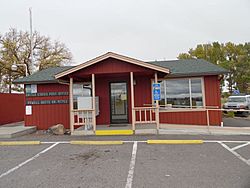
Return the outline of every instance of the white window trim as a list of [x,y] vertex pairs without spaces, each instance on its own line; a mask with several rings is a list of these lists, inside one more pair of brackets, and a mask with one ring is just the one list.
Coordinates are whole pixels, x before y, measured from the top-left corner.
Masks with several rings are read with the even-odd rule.
[[205,84],[204,77],[201,77],[202,83],[202,96],[204,99],[203,104],[203,108],[206,108],[206,101],[205,88]]
[[[163,78],[158,79],[158,81],[167,80],[179,80],[188,79],[189,81],[189,88],[190,100],[191,104],[190,102],[190,107],[189,109],[195,109],[193,110],[197,109],[199,111],[202,109],[206,108],[206,101],[205,90],[205,86],[204,77],[185,77],[181,78],[171,78],[161,79]],[[194,108],[192,107],[192,103],[191,100],[192,102],[191,89],[191,79],[200,79],[201,81],[202,98],[203,106],[196,107]],[[152,84],[154,83],[154,79],[151,79],[151,94],[152,92]],[[154,105],[153,94],[151,98],[152,102],[152,105]],[[165,107],[166,105],[166,90],[164,91],[165,93]],[[165,81],[164,83],[166,83]],[[165,86],[164,88],[166,88]]]

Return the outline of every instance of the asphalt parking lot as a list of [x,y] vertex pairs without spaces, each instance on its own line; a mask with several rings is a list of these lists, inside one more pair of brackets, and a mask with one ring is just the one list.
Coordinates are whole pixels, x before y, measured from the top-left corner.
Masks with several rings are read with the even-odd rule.
[[250,127],[250,116],[248,117],[243,117],[227,118],[223,118],[223,122],[225,127]]
[[105,145],[101,146],[93,145],[72,145],[68,143],[58,143],[56,142],[38,145],[26,146],[0,146],[0,183],[1,187],[74,187],[123,187],[148,187],[152,188],[165,187],[203,187],[250,188],[250,141],[237,140],[228,142],[221,140],[219,142],[211,140],[202,144],[182,145],[151,145],[144,142],[127,142],[121,145]]

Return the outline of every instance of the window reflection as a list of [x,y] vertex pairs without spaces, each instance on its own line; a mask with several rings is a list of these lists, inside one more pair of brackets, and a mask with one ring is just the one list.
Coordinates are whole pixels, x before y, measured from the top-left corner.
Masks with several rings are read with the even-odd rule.
[[80,97],[87,97],[92,96],[91,91],[91,83],[74,83],[73,86],[73,107],[74,109],[78,109],[77,98]]
[[174,79],[162,80],[157,83],[161,83],[161,99],[159,102],[160,105],[167,105],[169,104],[173,106],[171,107],[202,107],[203,105],[202,83],[202,82],[201,78],[186,78],[182,79]]
[[187,79],[184,80],[180,79],[182,80],[166,80],[166,104],[172,104],[172,105],[177,107],[180,106],[190,106],[190,101],[189,84],[189,80]]
[[192,102],[192,106],[203,106],[202,91],[201,79],[191,79],[191,90]]

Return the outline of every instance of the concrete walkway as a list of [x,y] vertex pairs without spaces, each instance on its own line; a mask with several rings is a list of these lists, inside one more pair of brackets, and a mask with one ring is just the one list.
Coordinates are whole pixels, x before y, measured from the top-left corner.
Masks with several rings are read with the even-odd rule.
[[175,125],[161,124],[160,127],[159,134],[179,134],[198,135],[250,135],[250,127],[228,127],[210,126],[202,126],[184,125]]
[[12,123],[3,125],[0,126],[0,138],[12,138],[16,137],[21,136],[32,133],[36,131],[36,127],[34,126],[30,126],[26,127],[24,126],[24,122],[14,122],[16,123]]
[[[188,125],[160,124],[160,127],[159,134],[167,134],[172,135],[170,134],[181,135],[250,135],[250,127],[231,127],[209,126],[202,126]],[[147,126],[140,125],[140,126],[136,125],[135,135],[148,135],[157,134],[156,127],[155,125]],[[121,127],[117,127],[97,126],[97,130],[104,130],[108,131],[108,130],[112,131],[117,130],[130,130],[132,129],[131,124],[127,126]],[[80,128],[75,130],[73,134],[71,135],[94,135],[94,131],[84,131],[83,127]]]
[[[162,135],[166,134],[171,135],[171,134],[180,135],[250,135],[250,127],[230,127],[208,126],[203,126],[185,125],[161,124],[160,127],[159,134]],[[13,123],[0,126],[0,138],[12,138],[32,133],[36,131],[36,127],[34,126],[25,127],[23,122],[16,122],[18,123]],[[156,130],[155,128],[150,126],[145,129],[145,127],[141,126],[136,126],[136,129],[135,134],[138,135],[157,134]],[[77,130],[73,135],[94,135],[92,130],[87,132],[89,133],[86,133],[82,128],[81,130]],[[103,125],[102,129],[105,130],[122,130],[125,128],[123,127],[104,127]],[[126,128],[131,130],[131,126],[126,126]]]

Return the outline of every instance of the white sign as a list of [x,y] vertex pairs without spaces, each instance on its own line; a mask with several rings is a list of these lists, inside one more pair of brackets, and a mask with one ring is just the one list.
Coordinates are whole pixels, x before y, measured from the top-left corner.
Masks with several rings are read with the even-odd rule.
[[[94,109],[92,107],[92,97],[78,97],[77,100],[78,110]],[[97,96],[96,95],[95,100],[96,116],[100,115],[99,114],[99,97]]]
[[32,106],[26,106],[26,115],[32,115]]
[[36,84],[32,84],[31,87],[31,93],[37,93],[37,85]]

